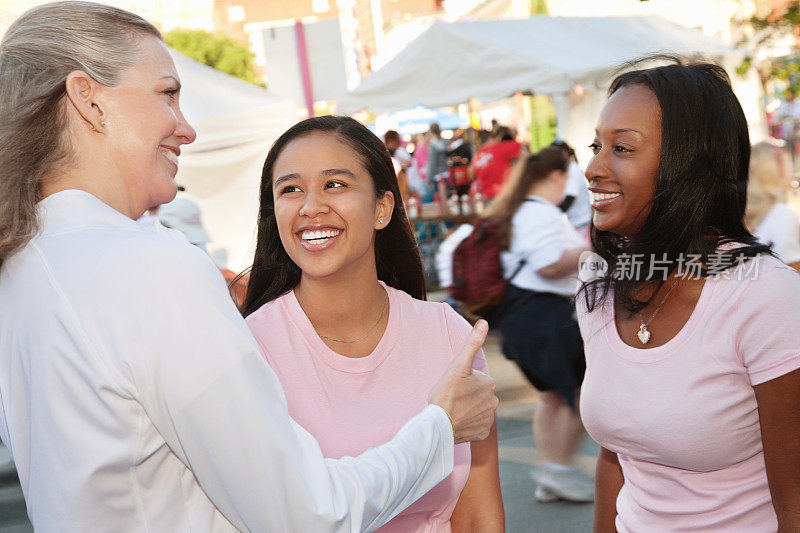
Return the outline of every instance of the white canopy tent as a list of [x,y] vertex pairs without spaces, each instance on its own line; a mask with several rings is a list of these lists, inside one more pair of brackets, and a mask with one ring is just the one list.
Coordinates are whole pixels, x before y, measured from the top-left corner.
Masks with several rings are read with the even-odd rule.
[[176,181],[187,189],[182,195],[196,202],[201,209],[203,222],[211,239],[207,247],[219,264],[237,271],[247,266],[251,260],[253,250],[259,200],[259,186],[262,166],[268,150],[272,143],[280,134],[297,121],[297,111],[293,103],[276,97],[266,90],[202,64],[176,51],[170,50],[182,83],[181,108],[188,121],[197,131],[197,141],[183,147]]
[[[485,103],[496,101],[518,92],[552,95],[556,112],[558,136],[580,147],[589,143],[597,116],[606,98],[606,89],[620,63],[657,52],[668,52],[686,55],[700,54],[720,60],[729,67],[735,64],[738,54],[734,48],[699,32],[658,17],[561,17],[536,16],[520,20],[492,20],[434,24],[382,68],[369,76],[339,104],[341,112],[352,113],[368,107],[372,112],[386,112],[409,108],[419,104],[431,107],[457,105],[475,98]],[[733,75],[734,85],[756,138],[764,134],[765,126],[758,100],[759,88],[756,80],[743,80]]]

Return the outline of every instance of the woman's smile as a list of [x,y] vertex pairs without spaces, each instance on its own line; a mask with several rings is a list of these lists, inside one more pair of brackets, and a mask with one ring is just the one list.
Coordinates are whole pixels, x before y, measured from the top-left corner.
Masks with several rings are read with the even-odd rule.
[[174,165],[177,170],[178,166],[178,157],[180,153],[180,148],[176,147],[161,145],[160,144],[159,148],[162,155]]
[[307,250],[313,252],[325,250],[331,246],[337,241],[339,236],[342,232],[340,228],[324,227],[323,226],[311,228],[301,228],[297,233],[300,240],[300,244]]
[[616,192],[606,192],[590,187],[589,190],[591,194],[591,204],[594,209],[601,210],[608,208],[618,199],[622,196],[622,193]]

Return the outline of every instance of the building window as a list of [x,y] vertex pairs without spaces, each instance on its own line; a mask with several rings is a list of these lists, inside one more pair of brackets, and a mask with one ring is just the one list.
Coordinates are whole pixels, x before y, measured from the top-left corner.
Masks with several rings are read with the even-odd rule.
[[330,7],[329,0],[313,0],[312,5],[312,9],[314,13],[325,13],[330,11]]
[[245,21],[246,15],[244,7],[240,5],[237,5],[228,7],[228,18],[230,22],[238,23]]

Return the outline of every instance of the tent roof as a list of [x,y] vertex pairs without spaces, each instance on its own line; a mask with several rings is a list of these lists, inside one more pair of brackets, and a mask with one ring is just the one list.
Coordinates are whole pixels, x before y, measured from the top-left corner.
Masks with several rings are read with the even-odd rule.
[[266,138],[271,141],[297,120],[297,113],[293,102],[277,96],[267,90],[203,64],[175,50],[169,49],[182,83],[180,106],[187,120],[198,131],[198,141],[183,148],[188,152],[203,152],[236,146]]
[[622,62],[657,52],[669,52],[687,55],[698,54],[720,56],[733,52],[733,48],[694,29],[687,28],[659,17],[551,17],[542,15],[519,20],[494,20],[448,23],[436,22],[383,67],[366,78],[340,105],[342,112],[353,112],[368,107],[376,113],[408,108],[418,104],[434,107],[463,103],[474,97],[487,102],[507,97],[516,92],[549,94],[570,91],[575,83],[589,84],[608,74]]
[[287,100],[279,97],[263,88],[230,75],[197,61],[171,47],[169,50],[182,81],[181,106],[185,115],[197,118],[250,111],[254,108],[278,105],[291,105]]
[[252,262],[253,237],[259,208],[259,185],[263,163],[270,146],[276,138],[297,121],[297,110],[293,103],[276,96],[267,90],[231,76],[200,63],[172,49],[171,54],[182,83],[180,105],[185,116],[198,133],[196,142],[182,146],[179,167],[176,181],[187,187],[184,196],[196,202],[202,210],[203,223],[211,238],[209,249],[221,264],[240,270]]

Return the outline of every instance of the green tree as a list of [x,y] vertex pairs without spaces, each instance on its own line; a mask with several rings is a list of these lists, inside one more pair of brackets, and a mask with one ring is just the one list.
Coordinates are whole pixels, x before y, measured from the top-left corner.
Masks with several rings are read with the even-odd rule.
[[253,67],[254,55],[247,46],[236,42],[224,35],[211,33],[203,30],[195,30],[175,29],[165,34],[165,42],[171,47],[198,61],[231,75],[257,85],[265,86]]
[[539,14],[545,15],[549,14],[548,8],[546,0],[533,0],[531,3],[531,14],[534,15],[541,15]]
[[[738,23],[742,26],[751,29],[752,34],[742,39],[739,44],[747,45],[753,52],[747,55],[737,69],[738,73],[743,75],[751,68],[756,68],[763,84],[772,78],[786,82],[787,90],[796,96],[800,95],[800,50],[797,45],[800,28],[800,1],[792,1],[779,10],[774,10],[763,17],[754,16]],[[768,48],[789,38],[793,43],[790,53],[786,56],[768,59],[757,64],[753,56],[759,49]]]

